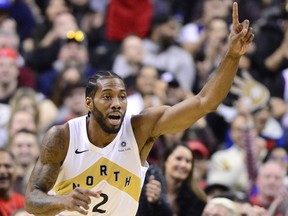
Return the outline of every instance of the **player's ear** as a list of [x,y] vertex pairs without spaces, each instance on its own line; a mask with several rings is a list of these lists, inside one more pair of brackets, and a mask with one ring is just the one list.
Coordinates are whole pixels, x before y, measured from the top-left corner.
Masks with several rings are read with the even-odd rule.
[[85,100],[86,106],[89,112],[90,110],[90,113],[93,109],[93,102],[91,97],[86,97]]

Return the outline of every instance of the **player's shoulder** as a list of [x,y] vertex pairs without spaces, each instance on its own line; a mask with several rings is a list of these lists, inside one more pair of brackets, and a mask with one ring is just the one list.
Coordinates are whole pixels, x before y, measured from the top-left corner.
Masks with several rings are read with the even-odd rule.
[[63,125],[55,125],[50,128],[45,135],[42,141],[41,150],[41,154],[42,162],[45,163],[52,162],[54,163],[61,162],[65,159],[67,152],[69,144],[69,127],[67,123]]
[[68,123],[64,123],[66,124],[58,125],[54,125],[49,128],[47,132],[47,134],[52,135],[63,135],[61,136],[69,135],[69,127]]

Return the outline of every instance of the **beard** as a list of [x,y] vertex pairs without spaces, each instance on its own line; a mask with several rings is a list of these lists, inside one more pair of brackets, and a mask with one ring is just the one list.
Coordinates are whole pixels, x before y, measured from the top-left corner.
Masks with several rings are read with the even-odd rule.
[[119,126],[120,127],[109,127],[105,122],[105,118],[103,114],[97,109],[93,101],[93,111],[91,113],[94,118],[104,132],[110,134],[114,134],[118,133],[120,129],[125,115],[123,117],[121,120],[121,122]]

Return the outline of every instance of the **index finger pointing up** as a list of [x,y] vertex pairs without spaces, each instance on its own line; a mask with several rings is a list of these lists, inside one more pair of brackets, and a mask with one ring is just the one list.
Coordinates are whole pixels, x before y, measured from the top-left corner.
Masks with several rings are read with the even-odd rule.
[[237,2],[233,2],[233,10],[232,15],[233,21],[233,25],[238,24],[239,24],[238,13],[238,6]]

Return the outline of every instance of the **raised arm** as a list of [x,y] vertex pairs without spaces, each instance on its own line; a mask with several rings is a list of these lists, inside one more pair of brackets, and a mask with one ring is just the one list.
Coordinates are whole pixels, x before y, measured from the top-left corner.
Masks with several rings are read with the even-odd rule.
[[187,128],[196,121],[208,113],[213,112],[227,95],[229,91],[238,68],[240,58],[247,50],[249,45],[254,37],[252,30],[249,26],[249,21],[246,20],[239,24],[238,15],[238,7],[237,2],[234,2],[233,7],[233,14],[232,12],[233,21],[232,30],[229,36],[229,46],[218,68],[210,80],[204,86],[200,93],[172,107],[163,109],[163,112],[157,120],[152,132],[152,136],[157,136],[166,133],[171,133],[183,130]]
[[77,211],[84,215],[88,213],[83,209],[88,209],[88,204],[90,200],[89,196],[98,196],[94,193],[77,187],[71,194],[63,195],[48,195],[49,190],[51,190],[55,183],[58,176],[61,164],[64,161],[68,147],[69,139],[69,128],[67,124],[66,125],[53,127],[48,131],[44,138],[41,146],[41,150],[39,158],[31,175],[27,188],[25,198],[25,208],[30,214],[47,216],[52,215],[53,216],[64,210],[73,211]]

